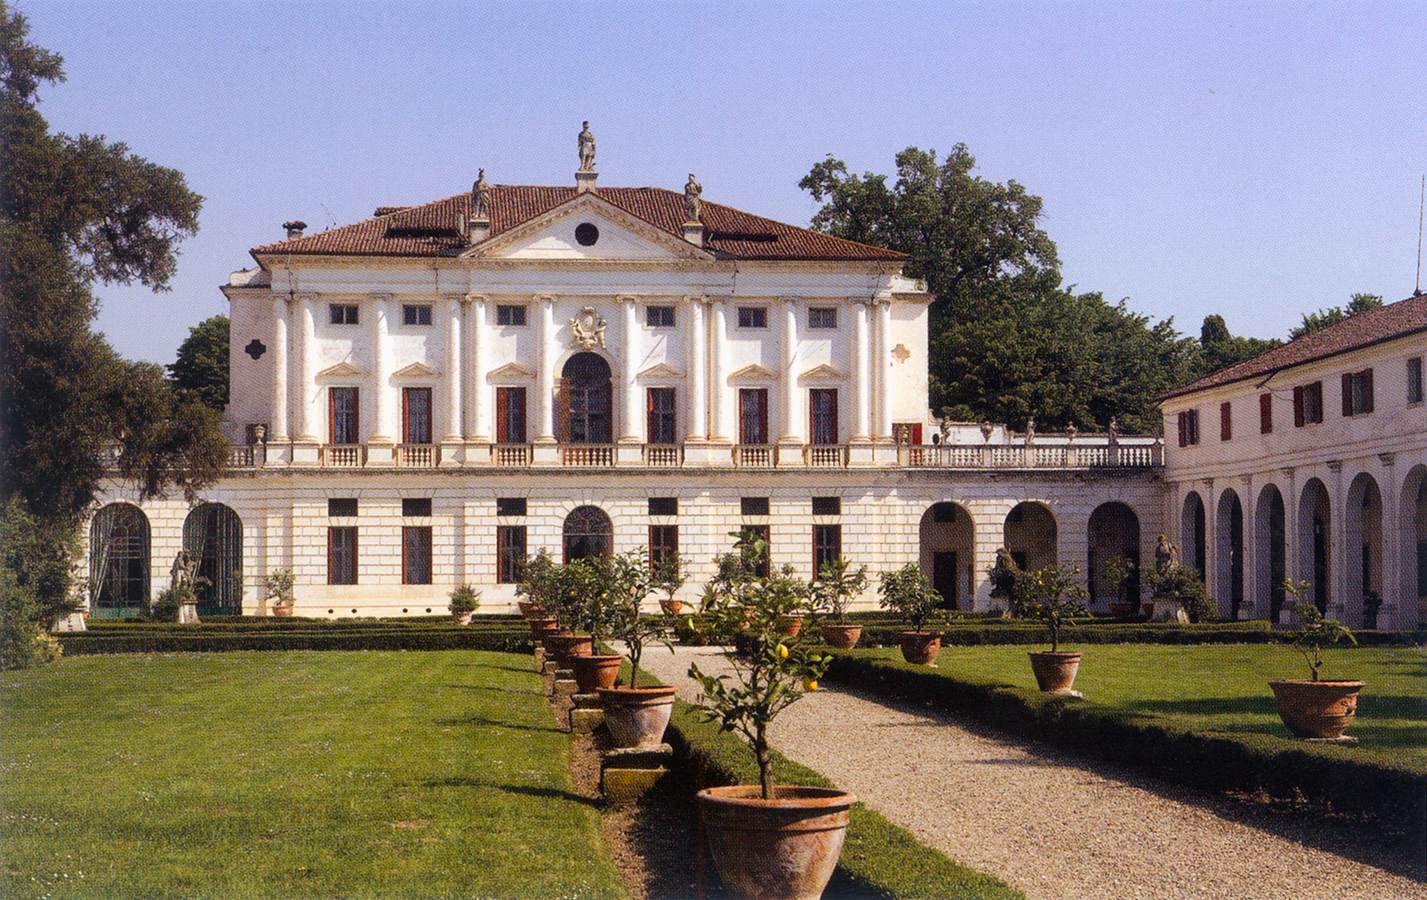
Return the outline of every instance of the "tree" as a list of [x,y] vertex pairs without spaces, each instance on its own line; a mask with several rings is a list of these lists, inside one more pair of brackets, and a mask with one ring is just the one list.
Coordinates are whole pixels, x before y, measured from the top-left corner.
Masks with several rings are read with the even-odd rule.
[[1205,317],[1201,326],[1198,357],[1192,377],[1197,377],[1257,356],[1280,345],[1280,340],[1233,336],[1230,332],[1222,315],[1213,314]]
[[1130,311],[1124,301],[1113,305],[1097,293],[1080,293],[1061,287],[1057,248],[1039,224],[1043,201],[1013,180],[998,184],[974,175],[975,158],[959,143],[943,161],[934,152],[911,147],[896,155],[896,182],[878,174],[851,175],[843,162],[831,156],[815,164],[799,185],[824,205],[812,218],[813,227],[837,236],[889,247],[908,254],[907,274],[925,279],[935,298],[930,311],[930,383],[932,408],[958,419],[989,419],[1019,424],[1034,416],[1042,426],[1104,426],[1115,415],[1130,429],[1150,429],[1156,421],[1155,397],[1193,374],[1193,343],[1178,336],[1170,321],[1154,324]]
[[197,402],[177,396],[156,368],[124,362],[90,326],[96,309],[94,283],[140,283],[165,291],[175,270],[178,242],[195,232],[202,198],[188,189],[182,174],[131,154],[126,146],[97,136],[53,134],[37,107],[39,85],[63,80],[61,57],[29,42],[27,21],[0,0],[0,136],[5,164],[0,170],[0,428],[0,500],[20,495],[38,522],[74,527],[92,501],[105,470],[100,456],[107,446],[117,446],[121,473],[141,476],[141,493],[150,497],[175,482],[189,494],[218,475],[224,454],[217,416]]
[[1290,331],[1290,338],[1295,339],[1358,314],[1383,307],[1383,300],[1380,295],[1358,292],[1352,294],[1348,303],[1342,307],[1330,307],[1302,315],[1302,324]]
[[180,392],[190,395],[210,408],[221,412],[228,403],[229,389],[229,318],[220,314],[204,320],[190,329],[189,336],[179,345],[176,361],[168,365],[169,375]]

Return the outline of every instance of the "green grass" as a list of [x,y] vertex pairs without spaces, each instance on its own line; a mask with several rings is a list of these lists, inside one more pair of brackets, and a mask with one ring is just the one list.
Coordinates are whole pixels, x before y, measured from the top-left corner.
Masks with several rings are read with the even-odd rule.
[[[1268,680],[1307,677],[1301,658],[1291,647],[1264,644],[1175,646],[1159,645],[1070,644],[1063,647],[1084,652],[1076,684],[1088,702],[1120,711],[1168,718],[1183,727],[1211,733],[1257,734],[1290,737],[1278,716]],[[1354,756],[1404,764],[1427,772],[1427,652],[1416,648],[1360,648],[1328,651],[1324,677],[1362,679],[1365,683],[1355,721],[1348,732],[1362,742],[1350,751]],[[938,658],[936,673],[966,682],[1034,689],[1026,647],[1010,646],[945,647]],[[856,655],[901,659],[898,649],[856,650]]]
[[52,667],[0,676],[0,896],[539,896],[624,896],[624,888],[603,847],[597,809],[571,791],[568,736],[558,730],[527,656],[468,651],[440,652],[280,652],[69,658]]

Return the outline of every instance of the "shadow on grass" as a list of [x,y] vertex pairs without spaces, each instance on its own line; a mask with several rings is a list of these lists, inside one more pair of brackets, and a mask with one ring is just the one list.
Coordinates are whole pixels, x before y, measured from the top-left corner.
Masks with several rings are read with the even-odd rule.
[[504,784],[468,778],[447,778],[443,779],[430,779],[421,783],[425,788],[487,788],[522,796],[569,801],[592,807],[598,808],[602,806],[601,802],[564,789]]
[[505,687],[493,685],[481,685],[445,683],[442,687],[460,690],[483,692],[495,692],[528,696],[544,696],[544,691],[538,688],[525,689]]
[[472,715],[454,718],[446,718],[434,720],[433,724],[444,727],[457,726],[495,727],[531,731],[561,733],[561,729],[554,726],[536,725],[492,719],[478,715]]

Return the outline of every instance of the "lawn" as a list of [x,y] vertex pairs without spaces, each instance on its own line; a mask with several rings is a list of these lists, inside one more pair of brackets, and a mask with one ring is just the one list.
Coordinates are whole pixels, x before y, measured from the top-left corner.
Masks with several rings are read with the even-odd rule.
[[597,810],[571,791],[568,736],[557,729],[528,656],[479,652],[298,652],[73,657],[47,669],[0,674],[0,896],[451,896],[623,896],[624,888],[603,847]]
[[[1301,658],[1291,647],[1265,644],[1225,645],[1071,644],[1061,647],[1084,652],[1076,686],[1090,703],[1121,710],[1168,717],[1191,729],[1214,732],[1256,733],[1290,737],[1278,716],[1268,680],[1307,677]],[[1360,648],[1327,651],[1324,677],[1364,679],[1356,721],[1347,733],[1361,739],[1354,755],[1399,762],[1427,771],[1427,652],[1414,648]],[[937,672],[962,681],[1035,689],[1027,655],[1028,647],[1019,646],[944,647],[937,661]],[[901,659],[897,648],[857,651],[861,655]]]

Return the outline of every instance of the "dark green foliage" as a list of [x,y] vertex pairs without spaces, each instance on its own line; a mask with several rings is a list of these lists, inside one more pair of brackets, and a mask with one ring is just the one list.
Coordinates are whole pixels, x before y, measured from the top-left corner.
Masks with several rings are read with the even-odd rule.
[[1175,563],[1163,571],[1156,569],[1149,573],[1147,583],[1153,597],[1171,599],[1179,602],[1193,623],[1212,620],[1218,616],[1218,610],[1197,570],[1182,563]]
[[529,652],[530,634],[521,622],[507,621],[458,627],[445,616],[439,620],[400,622],[372,620],[270,620],[255,622],[223,622],[181,626],[169,623],[91,623],[90,631],[60,635],[61,642],[68,654],[184,652],[215,652],[245,650],[438,650],[469,649]]
[[1360,292],[1352,294],[1346,306],[1325,308],[1302,316],[1302,324],[1290,331],[1290,338],[1297,338],[1327,326],[1335,324],[1357,314],[1379,308],[1384,306],[1382,296]]
[[1051,565],[1024,574],[1017,579],[1011,599],[1014,615],[1023,618],[1040,620],[1049,632],[1052,653],[1057,651],[1061,631],[1076,619],[1087,614],[1085,603],[1087,592],[1080,584],[1078,567],[1068,568],[1058,565]]
[[1086,702],[1052,698],[1033,689],[969,682],[890,658],[877,658],[854,651],[834,651],[828,678],[905,703],[923,704],[970,717],[1011,732],[1140,769],[1168,781],[1214,791],[1262,791],[1273,797],[1310,802],[1370,816],[1385,824],[1407,822],[1420,829],[1427,810],[1427,774],[1410,766],[1355,759],[1335,747],[1309,747],[1270,735],[1207,733],[1186,728],[1163,718],[1115,710]]
[[897,614],[912,631],[921,631],[931,621],[939,616],[942,597],[932,586],[930,580],[917,563],[909,563],[898,570],[880,572],[879,590],[881,607]]
[[229,319],[226,315],[215,315],[192,327],[188,336],[179,346],[175,362],[168,365],[169,375],[181,394],[197,400],[215,411],[221,411],[227,405],[229,394]]
[[1282,344],[1280,340],[1232,336],[1222,315],[1205,316],[1201,327],[1198,358],[1193,375],[1197,377],[1254,357]]

